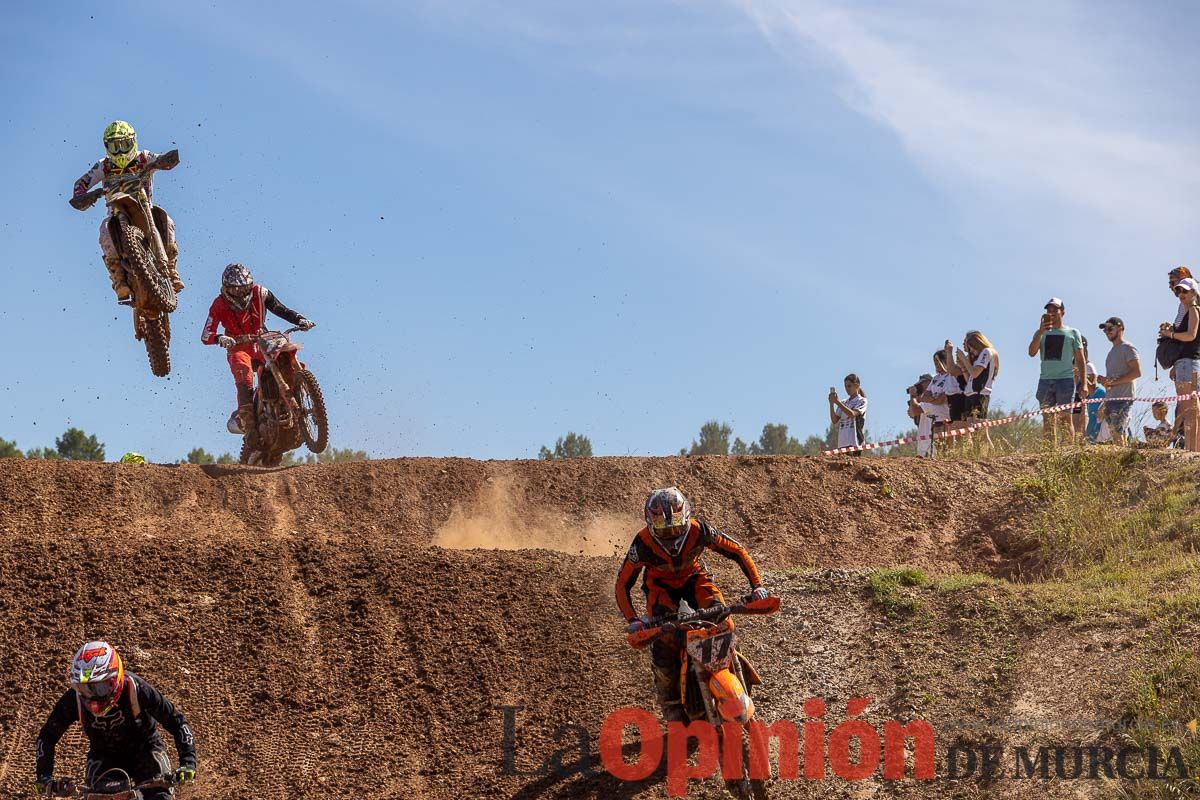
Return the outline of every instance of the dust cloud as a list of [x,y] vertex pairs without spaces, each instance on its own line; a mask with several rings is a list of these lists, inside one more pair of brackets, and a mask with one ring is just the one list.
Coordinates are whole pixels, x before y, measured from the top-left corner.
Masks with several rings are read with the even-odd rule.
[[495,478],[469,506],[455,506],[448,520],[436,531],[433,545],[448,549],[494,549],[498,550],[543,549],[578,555],[613,556],[625,550],[637,529],[638,521],[635,517],[606,513],[575,516],[563,511],[518,502],[512,478]]

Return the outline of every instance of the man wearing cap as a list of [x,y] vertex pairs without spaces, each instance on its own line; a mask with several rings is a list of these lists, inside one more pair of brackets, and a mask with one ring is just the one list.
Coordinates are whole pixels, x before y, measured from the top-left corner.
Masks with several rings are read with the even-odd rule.
[[[1040,326],[1034,335],[1028,349],[1029,357],[1041,357],[1041,369],[1037,392],[1037,398],[1041,407],[1046,408],[1074,402],[1076,386],[1084,386],[1086,367],[1081,333],[1076,329],[1064,326],[1063,321],[1065,306],[1061,299],[1053,296],[1045,305]],[[1055,443],[1059,412],[1044,415],[1043,432],[1046,439]],[[1069,421],[1064,421],[1067,431],[1072,430]]]
[[1112,434],[1112,441],[1119,445],[1124,445],[1129,434],[1129,409],[1133,407],[1133,397],[1141,377],[1141,362],[1138,358],[1138,349],[1124,340],[1124,324],[1120,317],[1110,317],[1099,324],[1112,347],[1104,361],[1104,373],[1096,379],[1106,392],[1103,408],[1105,422],[1109,422],[1109,430]]
[[1103,409],[1104,418],[1116,444],[1125,444],[1128,434],[1128,419],[1136,389],[1136,381],[1141,375],[1140,361],[1137,349],[1125,340],[1125,327],[1120,317],[1112,316],[1099,326],[1112,345],[1105,361],[1105,373],[1096,379],[1107,391]]

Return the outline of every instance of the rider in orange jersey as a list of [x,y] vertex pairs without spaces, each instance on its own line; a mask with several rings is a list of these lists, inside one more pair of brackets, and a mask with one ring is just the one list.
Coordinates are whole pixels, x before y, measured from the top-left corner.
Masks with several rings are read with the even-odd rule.
[[[708,573],[701,559],[705,550],[712,550],[738,563],[749,582],[754,599],[765,599],[768,595],[757,568],[749,554],[741,544],[692,516],[688,502],[678,488],[670,487],[652,492],[645,503],[644,511],[646,526],[637,534],[622,564],[615,586],[617,605],[629,624],[629,632],[635,632],[647,626],[653,617],[674,613],[683,599],[696,610],[724,603],[724,598]],[[652,665],[657,695],[666,721],[685,719],[677,683],[681,663],[678,645],[661,637],[651,645]],[[630,594],[638,576],[644,569],[643,590],[646,602],[646,614],[639,617],[632,603]]]

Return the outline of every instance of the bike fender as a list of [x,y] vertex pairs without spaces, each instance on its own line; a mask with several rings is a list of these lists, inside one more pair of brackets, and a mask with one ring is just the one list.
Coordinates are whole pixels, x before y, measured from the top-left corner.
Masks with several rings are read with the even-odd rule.
[[741,665],[743,677],[749,686],[756,686],[762,683],[761,677],[757,670],[749,659],[739,651],[737,657]]
[[746,723],[754,716],[754,702],[736,675],[729,668],[710,674],[708,685],[723,719],[730,722]]
[[743,613],[752,614],[772,614],[778,611],[780,607],[780,597],[772,595],[766,598],[749,602],[742,605]]

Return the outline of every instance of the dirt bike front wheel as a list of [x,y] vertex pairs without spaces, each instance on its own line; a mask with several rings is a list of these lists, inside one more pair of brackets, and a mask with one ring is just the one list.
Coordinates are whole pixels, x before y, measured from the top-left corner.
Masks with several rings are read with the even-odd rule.
[[328,425],[326,409],[322,391],[317,381],[309,370],[301,370],[297,375],[295,386],[295,396],[300,413],[300,428],[305,444],[312,453],[321,453],[326,449],[328,442]]
[[142,319],[143,342],[147,352],[152,374],[158,377],[166,377],[170,372],[171,366],[169,350],[170,334],[169,318],[165,314],[156,319]]
[[165,273],[165,265],[158,265],[147,244],[144,232],[129,223],[123,214],[117,215],[119,233],[126,269],[131,273],[130,277],[140,291],[146,292],[156,308],[161,312],[170,313],[177,309],[178,299],[171,282]]

